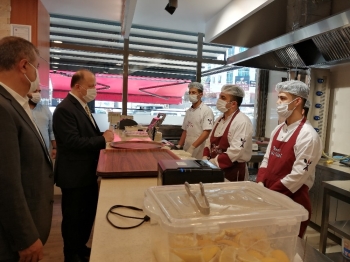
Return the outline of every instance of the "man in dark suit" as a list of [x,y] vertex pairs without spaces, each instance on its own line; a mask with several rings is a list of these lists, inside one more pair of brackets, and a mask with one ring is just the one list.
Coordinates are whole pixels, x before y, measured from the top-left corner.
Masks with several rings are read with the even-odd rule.
[[108,130],[101,135],[100,131],[86,104],[96,98],[96,82],[94,74],[87,70],[80,70],[75,73],[71,80],[71,91],[63,101],[56,108],[53,115],[53,128],[56,140],[57,147],[57,151],[55,167],[55,181],[57,186],[61,188],[62,192],[62,214],[63,218],[61,230],[64,242],[64,248],[65,262],[87,261],[86,256],[89,256],[89,250],[86,245],[89,239],[96,212],[98,196],[98,188],[96,172],[100,150],[105,148],[107,142],[113,141],[114,135],[112,131]]
[[52,217],[53,191],[53,172],[51,160],[43,140],[32,118],[28,102],[27,93],[33,92],[38,86],[38,51],[33,44],[21,38],[15,37],[5,37],[0,40],[0,121],[1,125],[0,132],[0,262],[37,261],[43,259],[43,247],[49,235]]

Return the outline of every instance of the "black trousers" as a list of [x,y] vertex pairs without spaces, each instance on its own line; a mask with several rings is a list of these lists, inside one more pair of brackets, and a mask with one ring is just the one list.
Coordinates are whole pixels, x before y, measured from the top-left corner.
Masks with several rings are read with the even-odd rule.
[[70,189],[61,188],[62,192],[62,204],[61,206],[63,219],[62,222],[61,229],[64,245],[64,252],[65,256],[79,253],[85,248],[90,236],[96,213],[98,198],[98,185],[96,180],[96,184],[90,186]]

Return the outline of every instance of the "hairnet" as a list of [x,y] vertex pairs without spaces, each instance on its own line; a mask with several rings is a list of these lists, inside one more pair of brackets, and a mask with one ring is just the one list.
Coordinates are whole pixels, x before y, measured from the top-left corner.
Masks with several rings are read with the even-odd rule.
[[275,90],[278,92],[285,92],[301,97],[305,99],[308,99],[309,92],[309,88],[304,82],[296,80],[291,80],[289,81],[281,82],[277,84]]
[[221,92],[232,95],[238,97],[244,97],[245,95],[245,94],[244,90],[240,87],[236,85],[224,85],[221,90]]
[[189,82],[188,88],[196,88],[201,91],[203,91],[203,85],[201,83],[197,82],[191,82],[190,84]]
[[310,104],[311,105],[309,100],[306,100],[304,107],[306,108],[310,108]]

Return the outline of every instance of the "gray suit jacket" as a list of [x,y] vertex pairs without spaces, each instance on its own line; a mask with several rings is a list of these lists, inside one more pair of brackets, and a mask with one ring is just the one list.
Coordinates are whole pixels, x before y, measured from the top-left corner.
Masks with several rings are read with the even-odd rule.
[[21,105],[0,85],[0,198],[0,260],[15,259],[18,257],[18,251],[27,248],[39,238],[45,243],[49,235],[52,217],[53,191],[53,170],[51,161],[45,145],[41,139],[39,134],[29,117]]

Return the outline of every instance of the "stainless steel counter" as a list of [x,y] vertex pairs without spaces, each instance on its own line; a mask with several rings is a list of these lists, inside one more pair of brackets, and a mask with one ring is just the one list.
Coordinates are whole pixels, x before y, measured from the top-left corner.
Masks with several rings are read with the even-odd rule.
[[296,250],[297,248],[297,252],[301,258],[303,262],[331,262],[332,260],[309,245],[304,243],[306,242],[302,239],[298,238],[297,245]]

